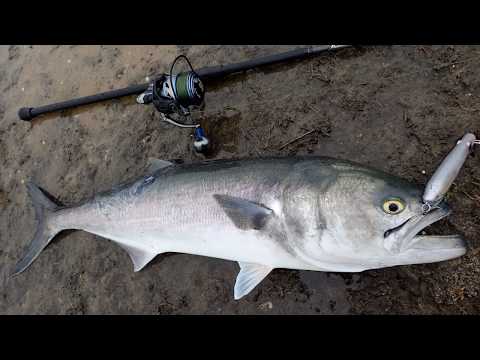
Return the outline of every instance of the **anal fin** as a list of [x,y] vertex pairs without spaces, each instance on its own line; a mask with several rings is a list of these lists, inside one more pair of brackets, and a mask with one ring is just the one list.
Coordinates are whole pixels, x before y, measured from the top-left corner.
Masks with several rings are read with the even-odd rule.
[[234,289],[234,296],[235,300],[238,300],[250,293],[274,268],[267,266],[253,263],[239,262],[240,268],[240,272],[238,273]]
[[133,263],[135,272],[139,271],[147,265],[155,256],[160,253],[148,251],[129,245],[123,244],[119,244],[122,248],[126,250],[130,257]]

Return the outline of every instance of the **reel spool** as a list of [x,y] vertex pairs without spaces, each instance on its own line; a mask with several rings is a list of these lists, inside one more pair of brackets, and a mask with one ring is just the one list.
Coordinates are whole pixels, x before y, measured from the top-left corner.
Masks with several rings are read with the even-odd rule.
[[[150,83],[146,91],[137,97],[137,103],[144,104],[148,104],[153,103],[156,109],[163,114],[167,115],[176,113],[183,116],[189,116],[189,108],[202,105],[205,93],[203,84],[200,78],[193,68],[190,62],[184,55],[180,55],[173,61],[169,74],[163,74]],[[176,63],[180,58],[184,58],[190,67],[190,71],[173,74],[173,69]]]
[[171,114],[176,113],[183,116],[189,115],[189,108],[195,106],[199,106],[203,103],[204,97],[204,90],[202,82],[196,73],[190,71],[174,75],[162,75],[157,79],[152,82],[151,93],[151,101],[157,110],[164,114]]

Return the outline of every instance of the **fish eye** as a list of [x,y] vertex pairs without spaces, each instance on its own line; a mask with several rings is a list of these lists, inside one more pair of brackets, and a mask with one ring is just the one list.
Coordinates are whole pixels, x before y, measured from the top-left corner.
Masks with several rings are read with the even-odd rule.
[[393,199],[389,199],[384,202],[383,207],[384,212],[391,215],[396,215],[400,213],[405,209],[405,205],[404,203],[401,199],[395,198]]

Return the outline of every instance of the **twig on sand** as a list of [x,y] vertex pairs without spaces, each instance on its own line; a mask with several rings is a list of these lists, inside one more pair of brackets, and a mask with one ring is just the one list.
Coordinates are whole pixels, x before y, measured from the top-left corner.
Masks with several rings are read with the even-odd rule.
[[471,200],[473,201],[477,201],[479,200],[475,198],[466,192],[462,190],[461,192]]
[[286,147],[295,142],[300,140],[309,135],[319,130],[317,129],[313,129],[302,135],[286,143],[277,149],[280,150],[281,150]]
[[272,123],[272,125],[269,130],[268,133],[269,134],[265,145],[264,148],[265,149],[266,149],[270,146],[270,142],[272,137],[272,134],[274,129],[277,125],[277,120],[274,120]]
[[[317,113],[320,114],[320,111],[312,105],[310,104],[306,105],[312,110]],[[322,135],[327,136],[325,137],[330,137],[330,134],[323,130],[324,129],[319,128],[318,131],[322,133]]]
[[451,67],[455,68],[457,65],[465,63],[468,60],[464,60],[462,61],[456,61],[448,63],[440,64],[432,68],[436,71],[438,71],[447,67]]

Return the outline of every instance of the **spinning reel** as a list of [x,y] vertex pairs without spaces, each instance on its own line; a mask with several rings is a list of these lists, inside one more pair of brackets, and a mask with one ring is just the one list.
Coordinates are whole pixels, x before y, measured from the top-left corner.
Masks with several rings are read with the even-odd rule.
[[[157,111],[160,113],[162,120],[179,127],[186,128],[194,128],[194,150],[201,153],[206,152],[210,143],[199,123],[194,125],[191,115],[190,109],[197,108],[203,105],[205,93],[203,83],[186,56],[180,55],[173,61],[169,74],[163,74],[159,76],[150,83],[146,91],[140,94],[136,99],[137,103],[146,105],[153,104]],[[180,58],[184,58],[190,67],[190,71],[173,74],[174,66]]]

